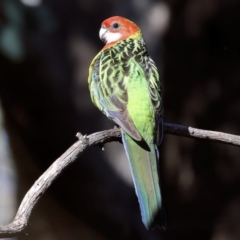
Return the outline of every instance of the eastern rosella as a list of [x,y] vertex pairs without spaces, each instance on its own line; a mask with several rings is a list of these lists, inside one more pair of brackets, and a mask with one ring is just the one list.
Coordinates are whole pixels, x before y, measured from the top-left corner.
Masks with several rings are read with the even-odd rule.
[[164,228],[165,224],[163,210],[162,200],[159,183],[158,164],[159,153],[157,147],[162,138],[161,119],[162,100],[161,99],[161,87],[158,70],[154,62],[148,54],[145,43],[143,39],[141,31],[137,25],[129,20],[119,16],[115,16],[107,19],[103,22],[99,33],[100,39],[104,41],[105,45],[92,61],[89,70],[89,76],[88,80],[91,98],[93,102],[108,118],[112,120],[120,127],[122,135],[122,139],[126,154],[129,161],[136,192],[139,201],[141,212],[143,222],[147,229],[151,228],[157,225]]

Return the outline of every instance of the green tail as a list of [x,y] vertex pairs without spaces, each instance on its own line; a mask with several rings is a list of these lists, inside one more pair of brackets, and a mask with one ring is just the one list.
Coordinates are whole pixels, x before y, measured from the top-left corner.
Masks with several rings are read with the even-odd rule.
[[139,146],[131,137],[126,134],[122,132],[122,137],[124,146],[130,165],[132,175],[134,182],[136,192],[140,206],[142,218],[143,223],[147,229],[154,227],[157,224],[160,228],[165,228],[165,224],[163,210],[162,201],[159,183],[158,170],[158,151],[155,144],[149,144],[150,151],[148,151]]

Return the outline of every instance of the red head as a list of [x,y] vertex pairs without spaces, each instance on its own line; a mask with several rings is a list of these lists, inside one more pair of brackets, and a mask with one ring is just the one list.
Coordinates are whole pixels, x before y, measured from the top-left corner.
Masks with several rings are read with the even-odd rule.
[[136,24],[125,18],[119,16],[116,16],[109,18],[102,22],[101,28],[99,33],[100,39],[104,41],[106,44],[106,46],[111,45],[116,42],[127,38],[141,35],[141,32],[139,28]]

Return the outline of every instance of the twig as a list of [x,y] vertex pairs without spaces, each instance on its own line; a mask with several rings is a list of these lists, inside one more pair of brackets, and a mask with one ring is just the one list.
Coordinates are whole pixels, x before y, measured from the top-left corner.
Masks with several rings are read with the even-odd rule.
[[[43,173],[30,189],[25,196],[21,204],[13,221],[9,224],[4,226],[0,226],[0,238],[10,238],[15,236],[19,233],[23,231],[26,227],[28,223],[31,212],[34,206],[35,206],[39,199],[61,172],[87,149],[93,146],[102,145],[108,142],[116,141],[120,141],[121,134],[119,129],[115,128],[113,129],[104,131],[91,134],[87,136],[82,136],[79,132],[76,136],[80,139],[75,143],[60,157]],[[233,135],[219,132],[209,131],[194,128],[180,125],[165,123],[164,126],[164,130],[165,134],[169,134],[193,138],[199,139],[206,139],[233,145],[240,146],[240,136]]]
[[174,124],[164,123],[164,133],[169,134],[186,137],[191,138],[201,139],[214,141],[236,146],[240,146],[240,136],[238,135],[234,135],[221,132],[206,130],[198,129],[196,128],[179,125]]

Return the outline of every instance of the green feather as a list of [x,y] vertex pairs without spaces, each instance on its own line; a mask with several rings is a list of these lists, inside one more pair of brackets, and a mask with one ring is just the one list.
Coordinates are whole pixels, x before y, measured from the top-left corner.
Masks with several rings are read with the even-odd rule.
[[125,150],[129,160],[135,185],[136,192],[139,200],[143,221],[147,228],[151,227],[155,221],[157,214],[160,214],[161,221],[160,226],[164,227],[164,219],[162,213],[162,201],[160,192],[158,172],[158,160],[156,150],[156,146],[159,138],[159,119],[161,115],[162,102],[161,101],[161,86],[158,71],[154,62],[149,56],[144,42],[140,34],[138,37],[128,38],[118,42],[114,45],[101,51],[93,60],[90,66],[88,79],[90,92],[93,103],[109,118],[121,127]]
[[134,182],[135,189],[138,199],[140,206],[142,218],[143,222],[147,229],[151,228],[156,223],[156,219],[159,215],[161,223],[157,223],[160,227],[164,227],[164,218],[162,210],[162,200],[159,185],[157,152],[156,145],[152,144],[149,144],[150,151],[147,151],[132,140],[133,139],[124,133],[123,134],[123,142],[124,146],[129,162]]

